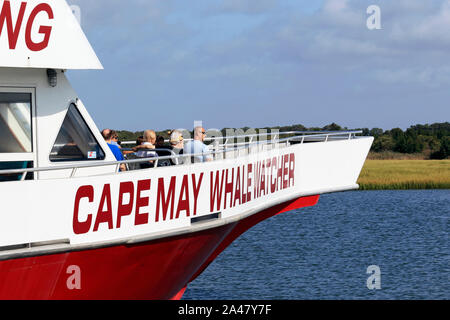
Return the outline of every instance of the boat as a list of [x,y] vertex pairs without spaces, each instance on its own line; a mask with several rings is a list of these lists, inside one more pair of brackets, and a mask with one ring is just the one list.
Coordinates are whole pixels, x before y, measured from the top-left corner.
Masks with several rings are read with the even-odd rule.
[[[140,159],[117,161],[104,140],[82,101],[71,86],[66,75],[66,70],[99,69],[103,67],[65,0],[19,1],[0,0],[0,129],[2,140],[0,147],[0,190],[2,206],[0,217],[0,299],[60,300],[115,299],[181,299],[186,289],[230,243],[256,224],[275,215],[317,204],[322,194],[358,189],[357,180],[373,141],[372,137],[359,136],[360,131],[273,133],[211,138],[209,146],[213,161],[196,163],[184,155],[184,164],[120,171],[118,166],[123,163],[129,166],[144,161]],[[156,162],[182,156],[170,155],[156,158]]]

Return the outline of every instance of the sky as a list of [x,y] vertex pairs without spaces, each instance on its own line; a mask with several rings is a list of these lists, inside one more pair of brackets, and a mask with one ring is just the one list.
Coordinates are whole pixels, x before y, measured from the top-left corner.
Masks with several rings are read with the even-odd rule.
[[[136,131],[150,129],[192,128],[194,121],[202,120],[205,128],[244,127],[256,128],[300,124],[310,127],[323,126],[334,122],[349,128],[407,128],[411,125],[450,121],[450,0],[183,0],[68,0],[68,4],[80,6],[81,25],[104,67],[104,70],[68,71],[68,77],[99,128]],[[380,29],[369,30],[367,23],[373,16],[366,10],[371,4],[380,7]]]

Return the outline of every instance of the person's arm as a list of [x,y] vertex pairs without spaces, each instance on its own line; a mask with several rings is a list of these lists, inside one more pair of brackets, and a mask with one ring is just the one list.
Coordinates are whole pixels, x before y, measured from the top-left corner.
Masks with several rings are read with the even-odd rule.
[[203,143],[202,153],[206,154],[203,157],[205,162],[208,162],[213,161],[213,154],[210,154],[211,150],[209,150],[209,148],[204,144]]
[[[121,150],[120,149],[116,149],[118,150],[115,154],[116,160],[118,161],[122,161],[126,160],[123,155]],[[123,163],[119,165],[120,172],[121,171],[126,171],[127,169],[126,164],[123,164]]]
[[143,149],[155,149],[155,146],[151,144],[142,144],[140,145],[133,148],[131,148],[135,151],[137,151]]

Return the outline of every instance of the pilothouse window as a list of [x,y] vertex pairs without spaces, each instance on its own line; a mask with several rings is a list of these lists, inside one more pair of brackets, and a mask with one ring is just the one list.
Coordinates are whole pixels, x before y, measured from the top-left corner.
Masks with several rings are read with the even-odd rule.
[[97,160],[103,160],[106,156],[74,104],[71,104],[70,106],[50,155],[50,161],[54,162],[59,161],[74,161]]
[[23,153],[32,152],[31,116],[31,93],[8,93],[0,92],[0,136],[3,143],[0,143],[0,153]]

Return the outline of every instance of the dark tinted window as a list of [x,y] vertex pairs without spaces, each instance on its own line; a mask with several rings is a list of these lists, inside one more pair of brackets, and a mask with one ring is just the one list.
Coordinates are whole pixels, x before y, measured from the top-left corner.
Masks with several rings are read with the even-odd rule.
[[[15,161],[11,162],[0,162],[0,170],[9,170],[20,169],[33,168],[33,162],[31,161]],[[1,174],[0,172],[0,182],[9,181],[14,181],[21,180],[22,177],[24,173],[8,174]],[[32,180],[33,178],[33,173],[28,173],[26,177],[26,180]]]
[[97,160],[103,160],[106,156],[74,104],[71,104],[70,106],[50,155],[50,161],[74,161]]

